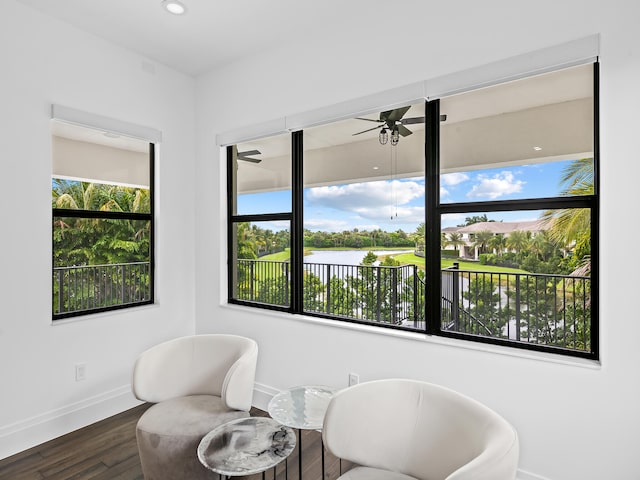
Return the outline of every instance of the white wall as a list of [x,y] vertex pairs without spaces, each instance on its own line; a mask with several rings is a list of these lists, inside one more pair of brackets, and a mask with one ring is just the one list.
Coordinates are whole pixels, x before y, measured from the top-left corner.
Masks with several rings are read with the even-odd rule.
[[[0,458],[137,404],[129,392],[132,362],[143,349],[162,340],[194,332],[194,230],[195,80],[52,19],[10,0],[3,0],[0,18],[0,161],[2,176],[0,306]],[[51,322],[51,174],[50,105],[54,103],[161,130],[165,139],[159,147],[157,175],[157,305],[98,315],[53,326]],[[87,380],[75,383],[75,363],[86,362]]]
[[[640,321],[634,301],[638,287],[630,276],[634,263],[619,246],[619,225],[632,223],[640,164],[637,158],[637,120],[640,107],[640,43],[636,25],[638,9],[634,2],[588,0],[519,2],[491,0],[483,2],[367,2],[367,9],[356,10],[357,2],[343,2],[335,15],[335,24],[323,25],[321,35],[292,38],[290,47],[244,60],[200,77],[197,86],[198,137],[197,142],[196,328],[198,332],[230,332],[253,336],[261,345],[257,381],[263,393],[306,382],[346,386],[348,372],[360,373],[361,381],[394,376],[418,378],[447,385],[483,401],[512,421],[521,437],[521,478],[571,479],[639,479],[638,446],[640,379],[636,366],[640,365]],[[247,309],[224,307],[224,248],[223,159],[214,143],[214,134],[325,106],[598,33],[601,34],[601,277],[601,365],[552,362],[539,355],[503,355],[504,351],[464,348],[464,343],[422,339],[420,335],[373,334],[363,328],[338,328],[335,324]]]

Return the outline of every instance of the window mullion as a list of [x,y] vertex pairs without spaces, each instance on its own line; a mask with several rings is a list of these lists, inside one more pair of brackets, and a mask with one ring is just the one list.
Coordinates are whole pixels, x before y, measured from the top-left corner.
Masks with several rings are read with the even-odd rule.
[[425,234],[425,317],[426,323],[425,327],[428,334],[434,334],[440,331],[440,285],[441,281],[440,264],[440,220],[438,208],[439,202],[439,131],[440,127],[439,100],[426,101],[425,110],[425,221],[426,225]]
[[304,248],[303,241],[304,237],[303,208],[304,197],[303,192],[304,183],[303,176],[303,131],[298,131],[291,134],[292,158],[292,213],[291,236],[291,258],[292,273],[291,286],[291,309],[293,313],[303,313],[303,262]]

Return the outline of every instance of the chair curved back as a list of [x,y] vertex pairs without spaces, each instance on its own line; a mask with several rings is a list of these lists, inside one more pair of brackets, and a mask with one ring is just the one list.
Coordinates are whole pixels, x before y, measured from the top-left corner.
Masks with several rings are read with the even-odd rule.
[[133,371],[132,384],[133,393],[139,400],[156,403],[173,398],[191,395],[219,395],[229,408],[248,411],[251,406],[257,361],[258,347],[254,340],[241,336],[217,334],[204,334],[177,338],[152,347],[141,354],[136,360]]
[[425,382],[405,379],[390,379],[363,383],[338,392],[329,403],[323,426],[323,439],[328,450],[336,456],[363,466],[393,471],[424,480],[513,480],[516,474],[519,450],[517,433],[509,423],[495,412],[475,400],[443,387]]

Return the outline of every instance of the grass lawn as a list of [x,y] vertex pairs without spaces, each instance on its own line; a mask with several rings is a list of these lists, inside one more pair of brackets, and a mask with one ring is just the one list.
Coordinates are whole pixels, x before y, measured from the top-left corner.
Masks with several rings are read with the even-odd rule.
[[261,257],[257,260],[276,261],[286,261],[290,260],[290,253],[288,248],[283,251],[272,254],[269,254]]
[[[445,268],[452,267],[454,262],[459,262],[459,270],[469,270],[481,272],[515,273],[527,273],[526,271],[519,269],[505,267],[486,265],[482,265],[477,262],[472,262],[456,259],[443,258],[441,261],[441,268]],[[390,255],[402,264],[414,264],[421,268],[425,268],[425,259],[421,257],[416,256],[412,253],[406,253],[402,254]]]
[[[529,273],[524,270],[505,267],[486,265],[482,265],[477,262],[470,262],[458,259],[443,258],[441,261],[441,268],[447,268],[453,266],[454,262],[458,261],[460,270],[469,270],[479,272],[485,272],[489,273],[493,272],[504,273]],[[390,255],[402,264],[414,264],[421,268],[425,268],[425,259],[414,255],[412,251],[407,251],[407,253],[397,254]],[[258,260],[279,261],[288,261],[290,258],[289,248],[281,252],[263,256]],[[313,249],[316,250],[346,250],[343,248],[327,248],[325,249]],[[359,250],[367,251],[372,250],[369,248],[364,248]],[[401,250],[398,248],[390,248],[390,250]],[[307,255],[309,249],[305,249],[305,255]],[[383,250],[382,246],[380,249]]]
[[396,247],[374,246],[367,247],[363,247],[359,248],[351,247],[326,247],[322,248],[318,247],[305,247],[305,250],[322,251],[376,251],[391,250],[395,251],[402,250],[413,251],[413,247]]

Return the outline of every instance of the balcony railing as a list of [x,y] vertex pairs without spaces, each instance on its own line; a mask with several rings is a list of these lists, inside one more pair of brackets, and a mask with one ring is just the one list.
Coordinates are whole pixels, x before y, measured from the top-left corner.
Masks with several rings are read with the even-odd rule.
[[[591,277],[548,274],[490,273],[461,270],[455,267],[441,270],[441,330],[532,344],[551,346],[589,353],[591,347]],[[306,263],[304,267],[304,308],[305,312],[325,314],[331,317],[383,325],[394,325],[413,330],[425,330],[425,292],[422,272],[413,264],[396,267]],[[286,306],[290,300],[290,274],[288,262],[253,260],[238,260],[237,281],[234,299]]]
[[591,347],[591,278],[584,276],[549,274],[491,273],[461,270],[456,267],[442,270],[442,283],[441,330],[451,331],[568,349],[589,352]]
[[53,272],[53,316],[71,314],[145,302],[151,300],[150,273],[150,262],[135,262],[114,264],[64,267],[54,267]]

